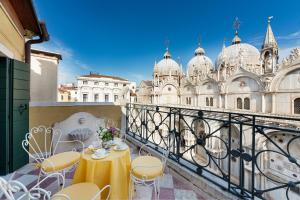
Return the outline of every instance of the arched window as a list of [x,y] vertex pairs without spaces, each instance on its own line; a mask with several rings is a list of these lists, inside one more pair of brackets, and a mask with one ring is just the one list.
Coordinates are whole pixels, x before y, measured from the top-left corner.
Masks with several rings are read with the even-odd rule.
[[247,96],[245,99],[244,97],[244,109],[249,110],[250,110],[250,100]]
[[209,99],[210,98],[206,97],[206,106],[209,106]]
[[237,109],[242,109],[242,99],[241,98],[237,98]]
[[213,106],[213,97],[210,97],[210,106]]
[[294,114],[300,114],[300,98],[296,98],[294,101]]

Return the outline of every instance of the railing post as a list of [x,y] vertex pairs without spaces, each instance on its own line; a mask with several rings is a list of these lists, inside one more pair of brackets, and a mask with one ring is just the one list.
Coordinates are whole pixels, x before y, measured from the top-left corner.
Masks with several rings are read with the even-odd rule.
[[256,148],[255,141],[255,131],[256,125],[255,121],[256,119],[254,115],[252,118],[252,172],[251,176],[252,174],[251,180],[252,178],[251,183],[252,183],[251,194],[251,198],[254,199],[255,195],[254,196],[255,184],[255,161],[256,163],[255,158],[255,146]]
[[126,135],[128,134],[128,128],[129,118],[128,120],[129,116],[128,111],[129,113],[128,108],[129,110],[129,105],[127,102],[125,106],[126,111],[124,112],[126,113],[125,116],[126,114],[125,119],[125,137],[126,139]]
[[[176,136],[178,140],[177,141],[177,146],[176,155],[179,156],[180,154],[181,138],[180,128],[182,127],[180,126],[181,120],[181,110],[179,107],[178,111],[178,133],[177,135],[176,126],[176,114],[177,112],[174,112],[174,124],[175,138]],[[179,159],[178,160],[179,162]]]
[[229,125],[228,130],[228,152],[229,150],[228,155],[228,191],[232,190],[231,189],[231,121],[232,115],[233,114],[229,113],[228,118],[228,127]]
[[244,169],[245,171],[244,166],[244,162],[242,156],[243,150],[244,152],[243,147],[243,125],[241,121],[240,123],[240,128],[239,126],[240,130],[239,137],[240,146],[239,144],[240,157],[239,155],[240,159],[239,158],[240,162],[240,177],[239,184],[241,189],[241,193],[243,196],[244,192]]

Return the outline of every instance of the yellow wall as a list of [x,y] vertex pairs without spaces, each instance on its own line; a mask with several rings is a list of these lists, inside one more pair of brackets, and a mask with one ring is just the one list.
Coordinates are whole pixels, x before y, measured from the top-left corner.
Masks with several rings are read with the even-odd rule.
[[19,34],[19,33],[3,9],[4,8],[0,6],[0,43],[3,45],[10,51],[14,54],[14,59],[21,60],[19,61],[24,61],[25,55],[25,41],[23,36]]
[[79,112],[87,112],[94,115],[96,117],[100,118],[113,120],[116,124],[117,127],[120,128],[121,122],[121,107],[116,105],[91,105],[93,106],[85,105],[82,105],[78,106],[46,106],[48,107],[42,106],[30,107],[29,114],[29,128],[30,128],[41,125],[50,126],[54,125],[54,123],[59,122],[64,120],[73,114]]

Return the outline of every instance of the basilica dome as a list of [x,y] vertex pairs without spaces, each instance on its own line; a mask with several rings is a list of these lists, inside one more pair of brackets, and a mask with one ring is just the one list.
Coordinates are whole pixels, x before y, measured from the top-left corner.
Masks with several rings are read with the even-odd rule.
[[234,40],[232,45],[223,48],[220,54],[218,55],[216,63],[216,67],[218,68],[222,65],[226,65],[233,66],[240,65],[255,66],[260,64],[260,54],[259,50],[255,47],[249,44],[245,43],[240,43],[240,37],[239,39],[238,37],[239,41],[237,42]]
[[196,76],[201,74],[203,75],[207,75],[212,69],[213,71],[213,64],[211,60],[211,59],[204,55],[205,53],[204,49],[199,46],[195,51],[195,55],[188,63],[188,68],[187,72],[189,76]]
[[176,61],[171,58],[171,54],[170,53],[167,49],[162,60],[158,62],[155,66],[155,68],[159,74],[163,76],[164,75],[177,75],[181,74],[181,69],[179,65]]

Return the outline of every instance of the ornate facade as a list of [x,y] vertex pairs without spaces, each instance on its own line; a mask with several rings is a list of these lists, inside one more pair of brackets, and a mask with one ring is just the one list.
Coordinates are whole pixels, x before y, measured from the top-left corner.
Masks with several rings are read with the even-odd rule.
[[[182,70],[182,66],[172,59],[168,48],[162,60],[154,65],[153,81],[142,81],[138,91],[138,102],[143,103],[166,105],[186,105],[190,107],[206,107],[215,110],[241,111],[246,112],[259,113],[266,118],[264,123],[269,123],[281,127],[295,127],[299,129],[300,125],[298,121],[269,121],[268,116],[273,115],[300,115],[300,49],[291,50],[291,54],[280,63],[278,53],[279,49],[271,27],[269,17],[264,41],[260,50],[248,43],[242,43],[237,30],[230,46],[226,47],[225,43],[214,64],[205,54],[205,50],[200,46],[195,50],[193,58],[188,62],[186,73]],[[223,123],[213,120],[220,116],[212,114],[205,120],[198,119],[198,121],[191,117],[186,117],[183,124],[181,119],[173,124],[180,133],[182,152],[188,151],[183,157],[192,160],[202,166],[206,166],[217,173],[228,171],[228,160],[222,159],[227,151],[225,147],[231,134],[231,149],[238,149],[242,147],[242,151],[250,153],[252,149],[251,142],[253,134],[252,129],[246,126],[232,125],[230,135],[228,128],[221,128]],[[300,162],[299,150],[300,148],[299,137],[284,130],[270,129],[265,132],[265,136],[257,134],[255,141],[255,152],[267,151],[261,154],[257,172],[255,170],[256,187],[264,189],[279,187],[281,182],[294,181],[299,181],[300,173],[299,166],[291,162],[280,153],[270,151],[276,149],[275,143],[288,153],[292,149],[296,164]],[[147,130],[154,130],[152,138],[153,142],[169,134],[168,123],[167,116],[153,114],[153,122],[147,124]],[[239,158],[230,159],[231,167],[231,179],[237,183],[240,176],[239,169],[241,163],[245,164],[244,179],[246,189],[251,189],[251,175],[252,170],[248,162],[240,162]],[[286,189],[279,189],[264,196],[268,199],[285,199]],[[290,193],[290,199],[298,199],[300,194],[300,188],[296,187]],[[209,155],[214,155],[219,164],[209,162]],[[206,143],[202,146],[197,143],[199,138],[206,138]],[[188,150],[192,145],[197,145],[193,150]],[[225,116],[226,121],[229,116]]]
[[279,55],[278,57],[279,48],[271,26],[269,17],[264,41],[260,50],[250,44],[242,42],[239,36],[237,27],[231,45],[226,47],[225,43],[215,62],[205,55],[205,50],[199,45],[194,53],[194,57],[187,63],[187,70],[185,73],[181,64],[172,59],[170,51],[167,49],[162,60],[154,64],[153,77],[152,81],[143,81],[139,88],[137,100],[144,103],[175,105],[176,104],[193,106],[198,107],[209,107],[233,110],[244,110],[252,112],[288,115],[300,114],[300,49],[294,49],[289,57],[283,59],[282,63],[278,63]]

